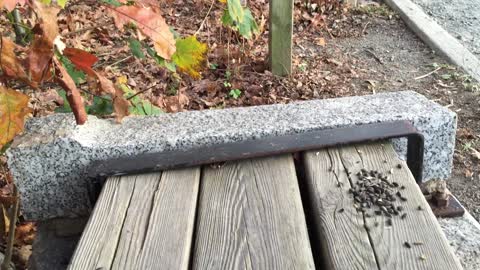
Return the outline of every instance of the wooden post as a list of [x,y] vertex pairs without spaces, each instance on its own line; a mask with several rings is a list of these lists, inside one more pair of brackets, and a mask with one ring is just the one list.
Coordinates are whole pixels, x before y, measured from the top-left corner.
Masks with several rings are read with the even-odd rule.
[[283,76],[291,74],[292,70],[292,42],[293,20],[293,0],[270,0],[270,15],[269,58],[270,70],[275,75]]

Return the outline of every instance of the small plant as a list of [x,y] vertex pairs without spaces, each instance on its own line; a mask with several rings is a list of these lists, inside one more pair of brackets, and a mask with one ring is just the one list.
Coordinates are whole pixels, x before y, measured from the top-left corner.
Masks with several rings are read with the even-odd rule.
[[241,95],[242,93],[240,89],[233,89],[229,92],[229,96],[235,99],[238,99]]
[[309,65],[305,62],[301,62],[303,63],[300,63],[298,67],[301,72],[305,72],[308,66]]
[[251,39],[254,34],[259,34],[259,29],[257,24],[251,12],[248,8],[242,6],[240,0],[227,0],[227,6],[221,19],[223,25],[232,29],[239,32],[240,35],[247,39]]

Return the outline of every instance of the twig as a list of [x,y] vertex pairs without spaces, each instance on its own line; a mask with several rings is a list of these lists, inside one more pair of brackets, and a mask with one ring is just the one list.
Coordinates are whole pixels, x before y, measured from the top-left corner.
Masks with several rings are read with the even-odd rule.
[[382,60],[372,51],[368,49],[365,49],[365,51],[372,55],[373,58],[381,64],[383,65],[384,64]]
[[439,67],[434,70],[428,73],[418,77],[414,78],[414,80],[418,80],[429,76],[434,73],[440,70],[442,67]]
[[127,98],[127,100],[130,100],[140,94],[144,93],[148,91],[154,87],[158,85],[157,84],[153,84],[155,85],[152,85],[143,90],[142,90]]
[[[106,67],[106,68],[114,66],[128,60],[134,56],[131,55],[129,56],[128,56],[113,63],[107,66]],[[99,67],[104,65],[106,63],[102,64],[96,65],[96,67]]]
[[113,21],[109,21],[107,22],[102,24],[96,25],[89,27],[82,28],[74,31],[68,32],[62,35],[64,37],[65,37],[77,34],[83,32],[91,30],[98,28],[99,28],[113,24]]
[[362,31],[362,35],[364,35],[367,27],[370,23],[371,22],[367,22],[364,27]]
[[216,0],[212,0],[211,4],[208,10],[206,15],[200,25],[198,29],[195,33],[194,35],[196,36],[200,32],[203,27],[205,22],[209,15],[213,7]]
[[15,205],[14,203],[13,208],[10,214],[10,221],[9,232],[6,249],[5,252],[4,260],[1,266],[1,270],[10,270],[11,268],[11,261],[15,236],[15,231],[17,219],[18,215],[19,203],[20,200],[18,195],[18,191],[16,187],[14,187],[14,195],[16,198]]

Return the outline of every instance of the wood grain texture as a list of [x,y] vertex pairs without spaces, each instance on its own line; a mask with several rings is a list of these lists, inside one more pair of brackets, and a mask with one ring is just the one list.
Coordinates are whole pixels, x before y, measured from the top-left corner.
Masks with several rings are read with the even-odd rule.
[[293,0],[272,0],[269,4],[270,12],[269,10],[270,15],[269,48],[269,60],[271,72],[276,75],[283,76],[291,74],[292,70],[292,42],[293,20]]
[[348,191],[351,186],[340,156],[340,152],[336,149],[323,149],[318,151],[306,152],[304,156],[305,178],[306,185],[308,192],[309,202],[315,228],[313,231],[318,234],[314,237],[320,240],[321,254],[315,254],[315,256],[322,256],[327,269],[377,269],[376,259],[372,248],[369,241],[368,234],[365,229],[363,215],[358,214],[356,210],[353,206],[352,200],[349,196]]
[[[357,146],[355,152],[359,153],[364,169],[372,169],[387,173],[392,168],[394,173],[390,175],[392,180],[406,187],[401,194],[409,200],[400,204],[406,209],[407,216],[403,219],[392,218],[393,226],[384,228],[381,230],[371,229],[370,236],[381,269],[430,269],[441,270],[462,269],[460,262],[454,254],[435,217],[414,179],[405,162],[398,158],[390,143]],[[353,155],[353,148],[342,150],[342,158]],[[423,245],[413,245],[411,249],[405,247],[403,242],[422,242]],[[395,167],[401,163],[401,170]],[[417,206],[421,206],[423,210],[419,211]],[[374,219],[369,219],[369,226]],[[422,254],[426,259],[421,259]]]
[[[355,146],[349,146],[319,151],[318,157],[315,152],[309,152],[305,154],[307,176],[307,182],[312,189],[310,195],[312,203],[331,212],[315,219],[315,225],[320,227],[325,247],[331,269],[346,269],[343,264],[348,258],[357,260],[363,257],[366,263],[364,267],[356,263],[357,269],[434,269],[438,270],[457,269],[462,269],[458,260],[454,255],[433,214],[427,204],[405,162],[399,160],[392,146],[388,143],[382,144],[374,144]],[[392,227],[386,224],[387,217],[374,215],[367,217],[361,213],[357,213],[352,209],[353,199],[345,200],[347,194],[346,187],[339,188],[331,184],[317,183],[330,179],[326,182],[334,182],[324,164],[327,157],[341,163],[341,167],[334,166],[334,173],[341,172],[340,176],[351,172],[348,182],[353,186],[358,180],[356,174],[360,169],[375,170],[387,174],[393,168],[392,180],[406,187],[401,192],[409,201],[403,202],[396,200],[395,205],[402,205],[407,216],[403,219],[398,216],[392,218]],[[339,205],[349,203],[343,212],[334,214],[328,208],[329,204]],[[350,229],[342,226],[353,227],[361,242],[353,239],[352,232],[339,234],[347,239],[338,239],[338,231],[342,232]],[[329,195],[329,191],[338,194],[336,199]],[[404,242],[410,242],[411,248],[405,247]],[[359,224],[363,220],[368,230]],[[372,262],[371,252],[373,251],[375,267]],[[341,221],[352,218],[352,223]],[[421,245],[413,245],[414,242],[424,243]],[[422,206],[422,211],[418,211],[418,206]],[[368,243],[364,238],[368,234]],[[335,222],[331,223],[332,215]],[[357,249],[367,249],[361,252]],[[338,195],[339,191],[345,195]],[[401,168],[396,167],[401,163]]]
[[191,269],[314,269],[314,265],[309,242],[305,219],[292,156],[282,156],[228,163],[220,168],[205,167],[202,176],[201,192],[199,199],[195,246]]
[[161,173],[146,174],[111,178],[107,180],[90,219],[70,264],[68,269],[187,269],[188,265],[192,239],[196,206],[200,177],[200,167],[187,169],[168,171]]
[[163,173],[159,187],[156,193],[151,215],[151,219],[148,227],[143,250],[139,260],[139,265],[138,269],[173,269],[184,270],[188,269],[192,245],[198,194],[200,182],[200,167],[195,168],[167,171]]
[[135,185],[135,176],[129,176],[125,177],[111,177],[105,184],[89,221],[79,242],[69,265],[68,269],[90,270],[91,269],[110,269],[112,263],[116,252],[117,245],[124,221],[126,212],[129,206]]

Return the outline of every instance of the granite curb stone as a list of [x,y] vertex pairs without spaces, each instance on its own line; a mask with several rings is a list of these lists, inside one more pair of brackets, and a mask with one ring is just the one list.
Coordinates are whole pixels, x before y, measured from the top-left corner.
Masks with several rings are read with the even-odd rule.
[[[456,130],[456,114],[413,91],[402,91],[372,95],[308,101],[294,103],[218,110],[193,111],[146,117],[126,117],[121,124],[91,116],[85,125],[77,126],[72,114],[57,114],[41,118],[33,118],[27,122],[24,134],[16,138],[8,152],[8,163],[22,196],[22,210],[25,217],[30,220],[44,220],[57,217],[78,217],[88,215],[92,207],[90,199],[91,184],[86,176],[90,167],[103,160],[137,155],[143,153],[183,150],[222,143],[331,128],[408,119],[425,136],[424,171],[424,180],[435,178],[448,178],[451,172]],[[395,143],[399,155],[404,155],[406,146],[404,141],[398,139]]]

